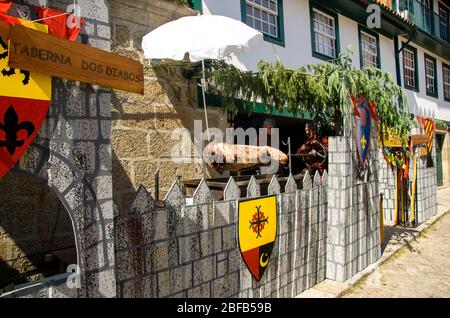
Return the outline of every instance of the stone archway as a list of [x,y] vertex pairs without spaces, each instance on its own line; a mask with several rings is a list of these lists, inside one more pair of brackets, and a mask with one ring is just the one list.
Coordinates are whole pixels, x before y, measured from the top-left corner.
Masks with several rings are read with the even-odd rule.
[[22,171],[14,170],[3,177],[0,183],[0,286],[1,294],[20,289],[23,284],[36,284],[49,278],[58,276],[62,277],[70,266],[77,266],[78,262],[77,243],[77,238],[74,230],[73,219],[55,193],[43,179]]
[[[98,181],[90,182],[87,177],[74,163],[74,158],[68,158],[63,155],[64,151],[60,150],[66,147],[55,148],[50,140],[50,146],[46,146],[38,140],[28,150],[26,154],[14,170],[24,172],[42,179],[54,193],[68,213],[72,223],[80,273],[81,290],[76,293],[81,297],[115,297],[114,283],[115,279],[113,271],[103,270],[114,265],[113,222],[107,220],[108,216],[112,211],[108,210],[109,205],[105,203],[105,199],[99,200],[97,190],[92,188],[97,185]],[[78,153],[74,150],[65,153]]]

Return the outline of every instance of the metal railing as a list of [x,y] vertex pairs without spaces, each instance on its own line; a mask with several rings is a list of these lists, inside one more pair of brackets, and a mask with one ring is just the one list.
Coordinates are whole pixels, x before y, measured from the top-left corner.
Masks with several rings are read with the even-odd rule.
[[415,24],[418,28],[434,37],[450,44],[450,23],[419,1],[417,0],[398,0],[398,3],[393,6],[397,8],[398,13],[411,22]]

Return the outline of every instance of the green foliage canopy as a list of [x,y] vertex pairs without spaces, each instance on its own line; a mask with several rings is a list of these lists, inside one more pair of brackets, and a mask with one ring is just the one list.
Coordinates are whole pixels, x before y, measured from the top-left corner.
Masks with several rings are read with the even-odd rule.
[[359,69],[353,67],[351,57],[354,50],[350,47],[335,60],[326,63],[291,69],[284,67],[281,62],[270,63],[259,61],[257,72],[242,71],[233,66],[222,61],[213,61],[208,69],[207,76],[211,93],[221,96],[223,101],[222,105],[227,111],[237,112],[236,98],[243,100],[246,108],[251,106],[255,100],[281,111],[286,110],[296,113],[310,112],[315,115],[315,120],[321,123],[334,125],[334,129],[340,131],[343,127],[343,119],[349,119],[353,114],[354,107],[350,97],[360,94],[370,101],[376,102],[377,106],[376,111],[382,127],[390,128],[400,136],[408,135],[412,126],[407,104],[407,98],[389,73],[379,69],[371,67]]

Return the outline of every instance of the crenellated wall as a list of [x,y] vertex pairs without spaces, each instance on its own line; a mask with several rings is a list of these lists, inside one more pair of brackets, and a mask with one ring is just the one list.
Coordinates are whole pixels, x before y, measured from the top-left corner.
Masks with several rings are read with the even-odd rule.
[[[297,190],[297,184],[291,176],[282,194],[277,178],[273,178],[269,188],[269,194],[276,194],[279,208],[277,235],[274,249],[267,271],[260,282],[256,282],[252,277],[241,257],[238,245],[237,210],[237,200],[242,197],[239,188],[231,177],[224,193],[226,201],[214,202],[205,180],[199,185],[193,196],[193,205],[186,205],[186,199],[177,183],[173,184],[164,201],[164,206],[158,207],[143,186],[139,189],[128,214],[117,219],[116,225],[118,297],[186,297],[190,298],[255,297],[294,297],[325,279],[326,245],[327,178],[326,173],[322,181],[318,173],[313,180],[309,176],[305,176],[301,190]],[[253,178],[249,185],[248,198],[258,197],[259,186]]]

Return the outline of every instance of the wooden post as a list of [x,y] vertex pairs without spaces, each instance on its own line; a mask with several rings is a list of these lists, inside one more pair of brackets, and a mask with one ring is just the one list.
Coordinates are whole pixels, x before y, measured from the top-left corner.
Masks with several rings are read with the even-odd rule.
[[158,169],[155,174],[154,185],[155,197],[155,201],[157,202],[159,201],[160,185],[160,170]]
[[380,208],[380,240],[381,244],[384,244],[385,239],[384,224],[384,217],[383,200],[383,194],[380,194],[380,200],[379,204]]
[[417,154],[415,154],[414,157],[414,171],[412,191],[411,198],[411,216],[410,220],[411,226],[415,221],[415,212],[416,214],[415,207],[416,201],[417,181]]

